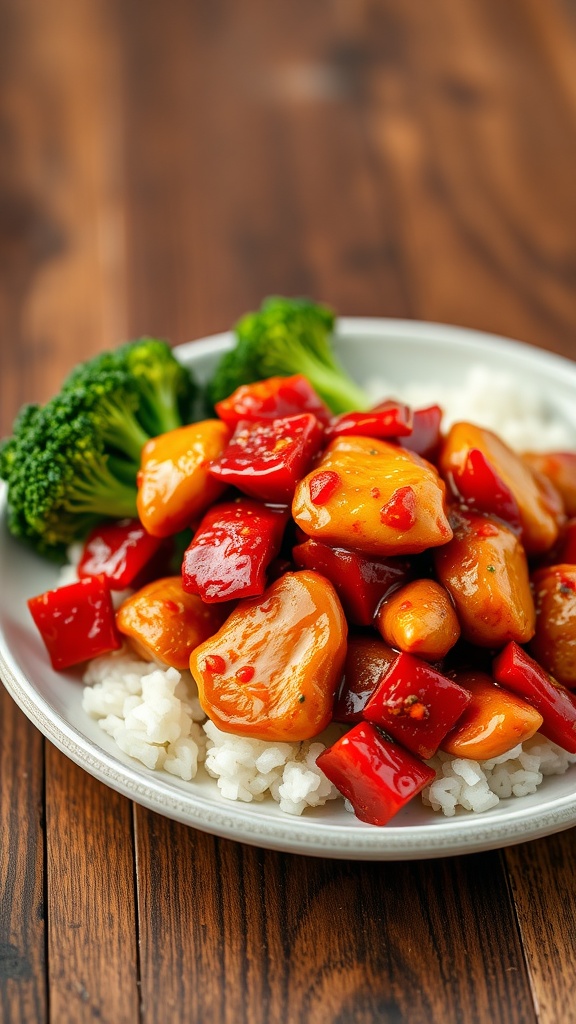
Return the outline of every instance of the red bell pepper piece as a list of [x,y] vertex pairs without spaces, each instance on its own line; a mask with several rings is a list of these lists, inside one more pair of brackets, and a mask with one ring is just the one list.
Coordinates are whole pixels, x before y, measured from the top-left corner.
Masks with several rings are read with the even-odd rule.
[[352,804],[357,817],[370,824],[381,826],[386,824],[392,817],[435,778],[435,772],[399,746],[388,741],[379,730],[369,723],[363,722],[356,725],[330,747],[319,755],[316,762],[327,777]]
[[521,527],[520,512],[517,499],[495,470],[487,458],[479,449],[471,448],[467,453],[464,464],[451,472],[449,482],[456,496],[469,506],[478,511],[498,516],[519,531]]
[[28,606],[48,651],[54,669],[61,670],[120,648],[121,640],[115,624],[115,615],[108,583],[104,575],[88,577],[77,582],[39,595],[28,600]]
[[234,434],[221,457],[213,461],[209,468],[210,475],[223,483],[234,486],[250,496],[265,501],[275,503],[287,503],[292,499],[297,482],[307,473],[313,458],[321,446],[323,434],[323,427],[312,413],[254,423],[243,421],[238,424]]
[[364,717],[385,729],[396,740],[425,760],[433,757],[443,740],[470,702],[471,696],[467,691],[422,660],[403,652],[399,654],[384,676],[380,684],[364,708]]
[[289,514],[286,508],[272,508],[243,497],[236,501],[215,505],[205,514],[191,543],[184,555],[182,570],[182,585],[186,592],[198,595],[208,604],[263,594],[267,584],[266,569],[278,553]]
[[398,444],[402,447],[411,451],[430,461],[434,461],[439,449],[441,438],[441,430],[442,410],[440,406],[434,405],[426,408],[414,410],[413,415],[413,426],[412,433],[406,437],[398,437]]
[[133,585],[137,587],[144,584],[143,573],[163,544],[162,538],[154,537],[147,532],[138,519],[126,519],[116,522],[102,523],[93,530],[87,538],[77,571],[80,578],[99,575],[105,576],[112,590],[121,590]]
[[337,591],[347,617],[354,624],[366,626],[371,624],[378,606],[389,592],[404,583],[410,575],[410,565],[408,561],[397,557],[385,558],[372,557],[340,547],[333,547],[314,539],[309,539],[293,548],[292,557],[299,568],[317,571],[331,582]]
[[350,412],[334,417],[326,429],[326,439],[331,440],[338,436],[366,436],[376,438],[391,438],[410,435],[412,431],[412,410],[407,406],[394,400],[389,400],[365,412]]
[[543,716],[543,722],[540,731],[545,737],[571,753],[576,753],[576,696],[553,678],[515,642],[511,641],[496,658],[493,664],[493,676],[500,685],[523,698]]
[[238,387],[229,397],[217,403],[215,410],[220,419],[233,428],[241,421],[256,421],[282,418],[303,413],[313,413],[324,425],[330,421],[332,413],[315,391],[309,381],[301,373],[288,377],[274,377]]
[[379,684],[388,667],[397,658],[397,653],[380,639],[369,636],[349,636],[347,652],[344,668],[344,675],[334,704],[333,717],[334,721],[353,724],[362,720],[362,713],[367,702]]

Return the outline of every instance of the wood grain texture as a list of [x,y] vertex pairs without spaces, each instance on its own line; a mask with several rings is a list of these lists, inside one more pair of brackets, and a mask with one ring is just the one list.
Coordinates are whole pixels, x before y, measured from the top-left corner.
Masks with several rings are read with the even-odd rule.
[[[0,1020],[5,1024],[36,1021],[40,1024],[47,1020],[47,999],[45,941],[43,788],[43,738],[25,718],[5,691],[0,689],[0,721],[3,725],[0,747]],[[24,765],[21,757],[24,750],[26,754]]]
[[507,850],[505,856],[518,916],[521,937],[529,969],[539,1024],[574,1024],[576,1020],[576,968],[573,951],[574,939],[576,932],[576,830],[571,830],[556,836]]
[[[380,163],[392,177],[400,228],[399,244],[412,285],[415,316],[465,324],[506,334],[572,355],[576,354],[574,342],[574,310],[576,197],[572,169],[576,153],[576,126],[571,105],[533,25],[533,5],[484,3],[467,6],[444,0],[432,7],[410,0],[406,5],[372,3],[373,39],[392,33],[398,42],[393,59],[376,64],[374,74],[367,79],[367,124]],[[576,54],[576,34],[566,35],[564,49]]]
[[[341,4],[325,0],[314,7],[297,2],[280,13],[261,3],[221,4],[208,16],[204,4],[181,7],[159,34],[153,3],[139,3],[140,21],[134,34],[132,11],[125,36],[129,74],[126,122],[134,128],[127,156],[131,306],[138,326],[161,316],[176,340],[187,338],[198,317],[217,330],[268,290],[311,291],[349,312],[415,316],[484,327],[573,354],[576,201],[572,184],[576,131],[566,87],[575,40],[563,18],[563,79],[541,45],[532,5],[483,3],[464,7],[453,0],[443,0],[432,9],[413,0],[405,4],[368,0],[348,13]],[[145,79],[135,73],[155,52],[158,59]],[[170,165],[170,191],[160,188],[165,166]],[[559,24],[562,11],[553,3],[549,25]],[[150,310],[152,300],[162,303],[159,314]],[[150,234],[163,242],[146,247]],[[149,147],[150,137],[161,139],[159,147]],[[183,267],[191,267],[184,286]]]
[[0,133],[8,157],[0,162],[0,308],[2,323],[0,398],[6,428],[23,401],[45,400],[58,388],[65,372],[77,361],[125,336],[125,306],[120,123],[118,118],[117,89],[118,68],[115,42],[106,7],[92,0],[56,0],[48,6],[40,0],[4,0],[0,9],[0,65],[3,81],[0,96]]
[[[493,854],[425,864],[380,865],[335,862],[271,853],[201,835],[137,808],[137,831],[143,1022],[209,1021],[214,1024],[341,1024],[408,1021],[412,1024],[448,1021],[527,1023],[535,1020],[522,953],[498,855]],[[487,927],[507,935],[505,947],[495,945],[487,939]]]
[[[147,0],[124,6],[123,36],[128,70],[125,123],[131,126],[126,158],[127,232],[131,333],[158,328],[179,343],[204,332],[226,329],[244,310],[258,304],[265,293],[311,294],[335,303],[350,313],[411,312],[395,256],[392,225],[387,224],[393,206],[373,166],[358,112],[324,55],[338,43],[337,4],[324,0],[312,6],[301,2],[274,8],[263,2],[180,5],[159,33],[155,5]],[[145,77],[136,73],[143,65],[149,70]],[[169,174],[170,189],[162,187]]]
[[129,801],[101,785],[73,764],[51,745],[46,744],[46,788],[48,971],[50,1002],[50,1020],[62,1024],[82,1024],[96,1020],[106,1024],[137,1024],[139,1017],[136,920],[134,894],[134,855],[131,831],[131,810]]

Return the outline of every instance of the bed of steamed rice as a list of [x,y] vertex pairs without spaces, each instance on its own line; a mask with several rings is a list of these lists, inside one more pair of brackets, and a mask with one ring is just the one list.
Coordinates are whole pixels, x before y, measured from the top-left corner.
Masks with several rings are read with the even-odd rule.
[[298,815],[308,807],[317,807],[340,795],[314,762],[326,744],[316,741],[297,743],[267,742],[235,736],[221,731],[205,717],[198,700],[196,686],[190,674],[144,662],[125,651],[93,659],[86,670],[83,709],[99,721],[100,727],[111,736],[122,751],[152,769],[162,769],[188,782],[195,777],[200,764],[214,778],[223,797],[246,802],[260,801],[269,793],[286,813]]
[[443,428],[447,429],[458,420],[472,421],[495,431],[512,447],[520,451],[549,451],[573,448],[576,443],[576,428],[558,417],[557,412],[536,389],[523,382],[521,387],[508,373],[500,373],[483,365],[475,365],[458,385],[421,383],[398,386],[382,379],[372,379],[367,390],[376,399],[392,395],[415,408],[435,404],[440,405],[444,411]]
[[[316,757],[334,737],[325,736],[305,743],[271,743],[225,734],[204,717],[191,674],[149,664],[123,651],[93,660],[86,671],[83,706],[124,753],[153,769],[163,770],[189,782],[202,769],[214,778],[223,798],[248,802],[271,796],[285,812],[296,815],[340,796],[316,765]],[[444,427],[462,418],[496,430],[507,442],[518,449],[549,450],[576,446],[575,429],[558,420],[535,391],[518,389],[512,377],[476,366],[458,387],[418,385],[402,388],[383,382],[372,381],[370,389],[377,399],[392,394],[417,407],[438,403],[445,409]],[[480,813],[495,807],[501,800],[535,793],[546,776],[565,773],[576,758],[538,734],[534,738],[491,761],[475,762],[439,753],[431,762],[437,777],[421,794],[424,804],[450,817],[460,809]],[[62,584],[76,579],[74,564],[80,552],[74,550],[60,580]]]

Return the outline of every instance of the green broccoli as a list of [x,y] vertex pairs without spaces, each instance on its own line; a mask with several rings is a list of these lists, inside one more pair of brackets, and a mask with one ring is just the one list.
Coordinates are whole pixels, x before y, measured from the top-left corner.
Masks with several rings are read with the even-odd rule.
[[41,407],[37,404],[27,404],[22,406],[16,417],[13,426],[14,435],[10,438],[3,439],[0,443],[0,479],[8,481],[11,477],[17,465],[19,445],[15,444],[15,438],[19,437],[23,443],[41,412]]
[[134,476],[139,464],[142,447],[152,435],[141,425],[141,407],[142,401],[138,388],[138,382],[125,370],[108,365],[108,360],[97,357],[83,365],[68,379],[57,398],[52,400],[51,415],[56,422],[72,419],[78,415],[87,414],[93,421],[104,443],[135,465]]
[[177,361],[167,343],[150,337],[144,337],[120,347],[116,354],[127,372],[135,378],[141,400],[139,416],[151,436],[170,431],[190,421],[192,406],[197,390],[190,371]]
[[191,372],[176,359],[169,345],[164,341],[148,337],[143,337],[134,341],[128,342],[111,352],[104,352],[74,369],[65,382],[64,388],[88,381],[88,386],[95,373],[122,372],[131,378],[139,397],[138,418],[150,437],[175,429],[189,421],[197,389]]
[[[71,542],[82,538],[95,522],[104,517],[136,517],[137,476],[142,448],[150,437],[183,424],[179,410],[185,408],[195,389],[189,371],[179,365],[166,344],[147,339],[122,346],[115,352],[106,352],[78,366],[68,377],[59,393],[44,406],[26,405],[16,418],[13,435],[0,444],[0,475],[8,484],[8,524],[10,531],[30,544],[41,553],[60,557]],[[155,355],[160,366],[154,370]]]
[[85,535],[96,522],[104,517],[136,517],[136,482],[126,483],[116,471],[117,459],[106,452],[103,440],[93,418],[83,413],[67,420],[62,414],[65,406],[58,407],[58,399],[46,405],[24,431],[5,442],[0,452],[0,471],[8,483],[8,527],[13,534],[28,542],[42,554],[60,557],[70,543]]
[[299,373],[305,375],[317,392],[335,413],[367,408],[370,403],[367,394],[352,381],[336,359],[331,346],[331,340],[335,319],[331,310],[307,300],[272,297],[264,301],[260,311],[248,314],[239,321],[235,329],[237,339],[235,347],[222,357],[207,388],[208,397],[213,405],[229,395],[239,386],[272,376],[288,376]]

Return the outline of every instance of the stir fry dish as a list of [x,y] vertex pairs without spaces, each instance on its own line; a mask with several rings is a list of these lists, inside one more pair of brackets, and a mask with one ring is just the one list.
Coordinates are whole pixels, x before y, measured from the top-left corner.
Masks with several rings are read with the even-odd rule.
[[127,645],[145,660],[192,673],[203,712],[218,729],[239,736],[280,744],[311,740],[339,722],[339,737],[319,753],[316,764],[366,823],[382,826],[436,777],[430,762],[438,753],[478,761],[497,758],[537,733],[576,755],[576,453],[519,454],[489,429],[461,421],[443,433],[441,406],[413,409],[389,396],[375,407],[339,366],[331,348],[332,312],[305,300],[271,299],[237,326],[237,345],[225,355],[204,392],[211,412],[189,423],[198,386],[163,343],[145,339],[83,364],[48,405],[24,409],[0,452],[0,472],[8,485],[8,528],[43,555],[59,555],[74,540],[83,544],[75,582],[29,599],[29,608],[55,669],[64,670]]

